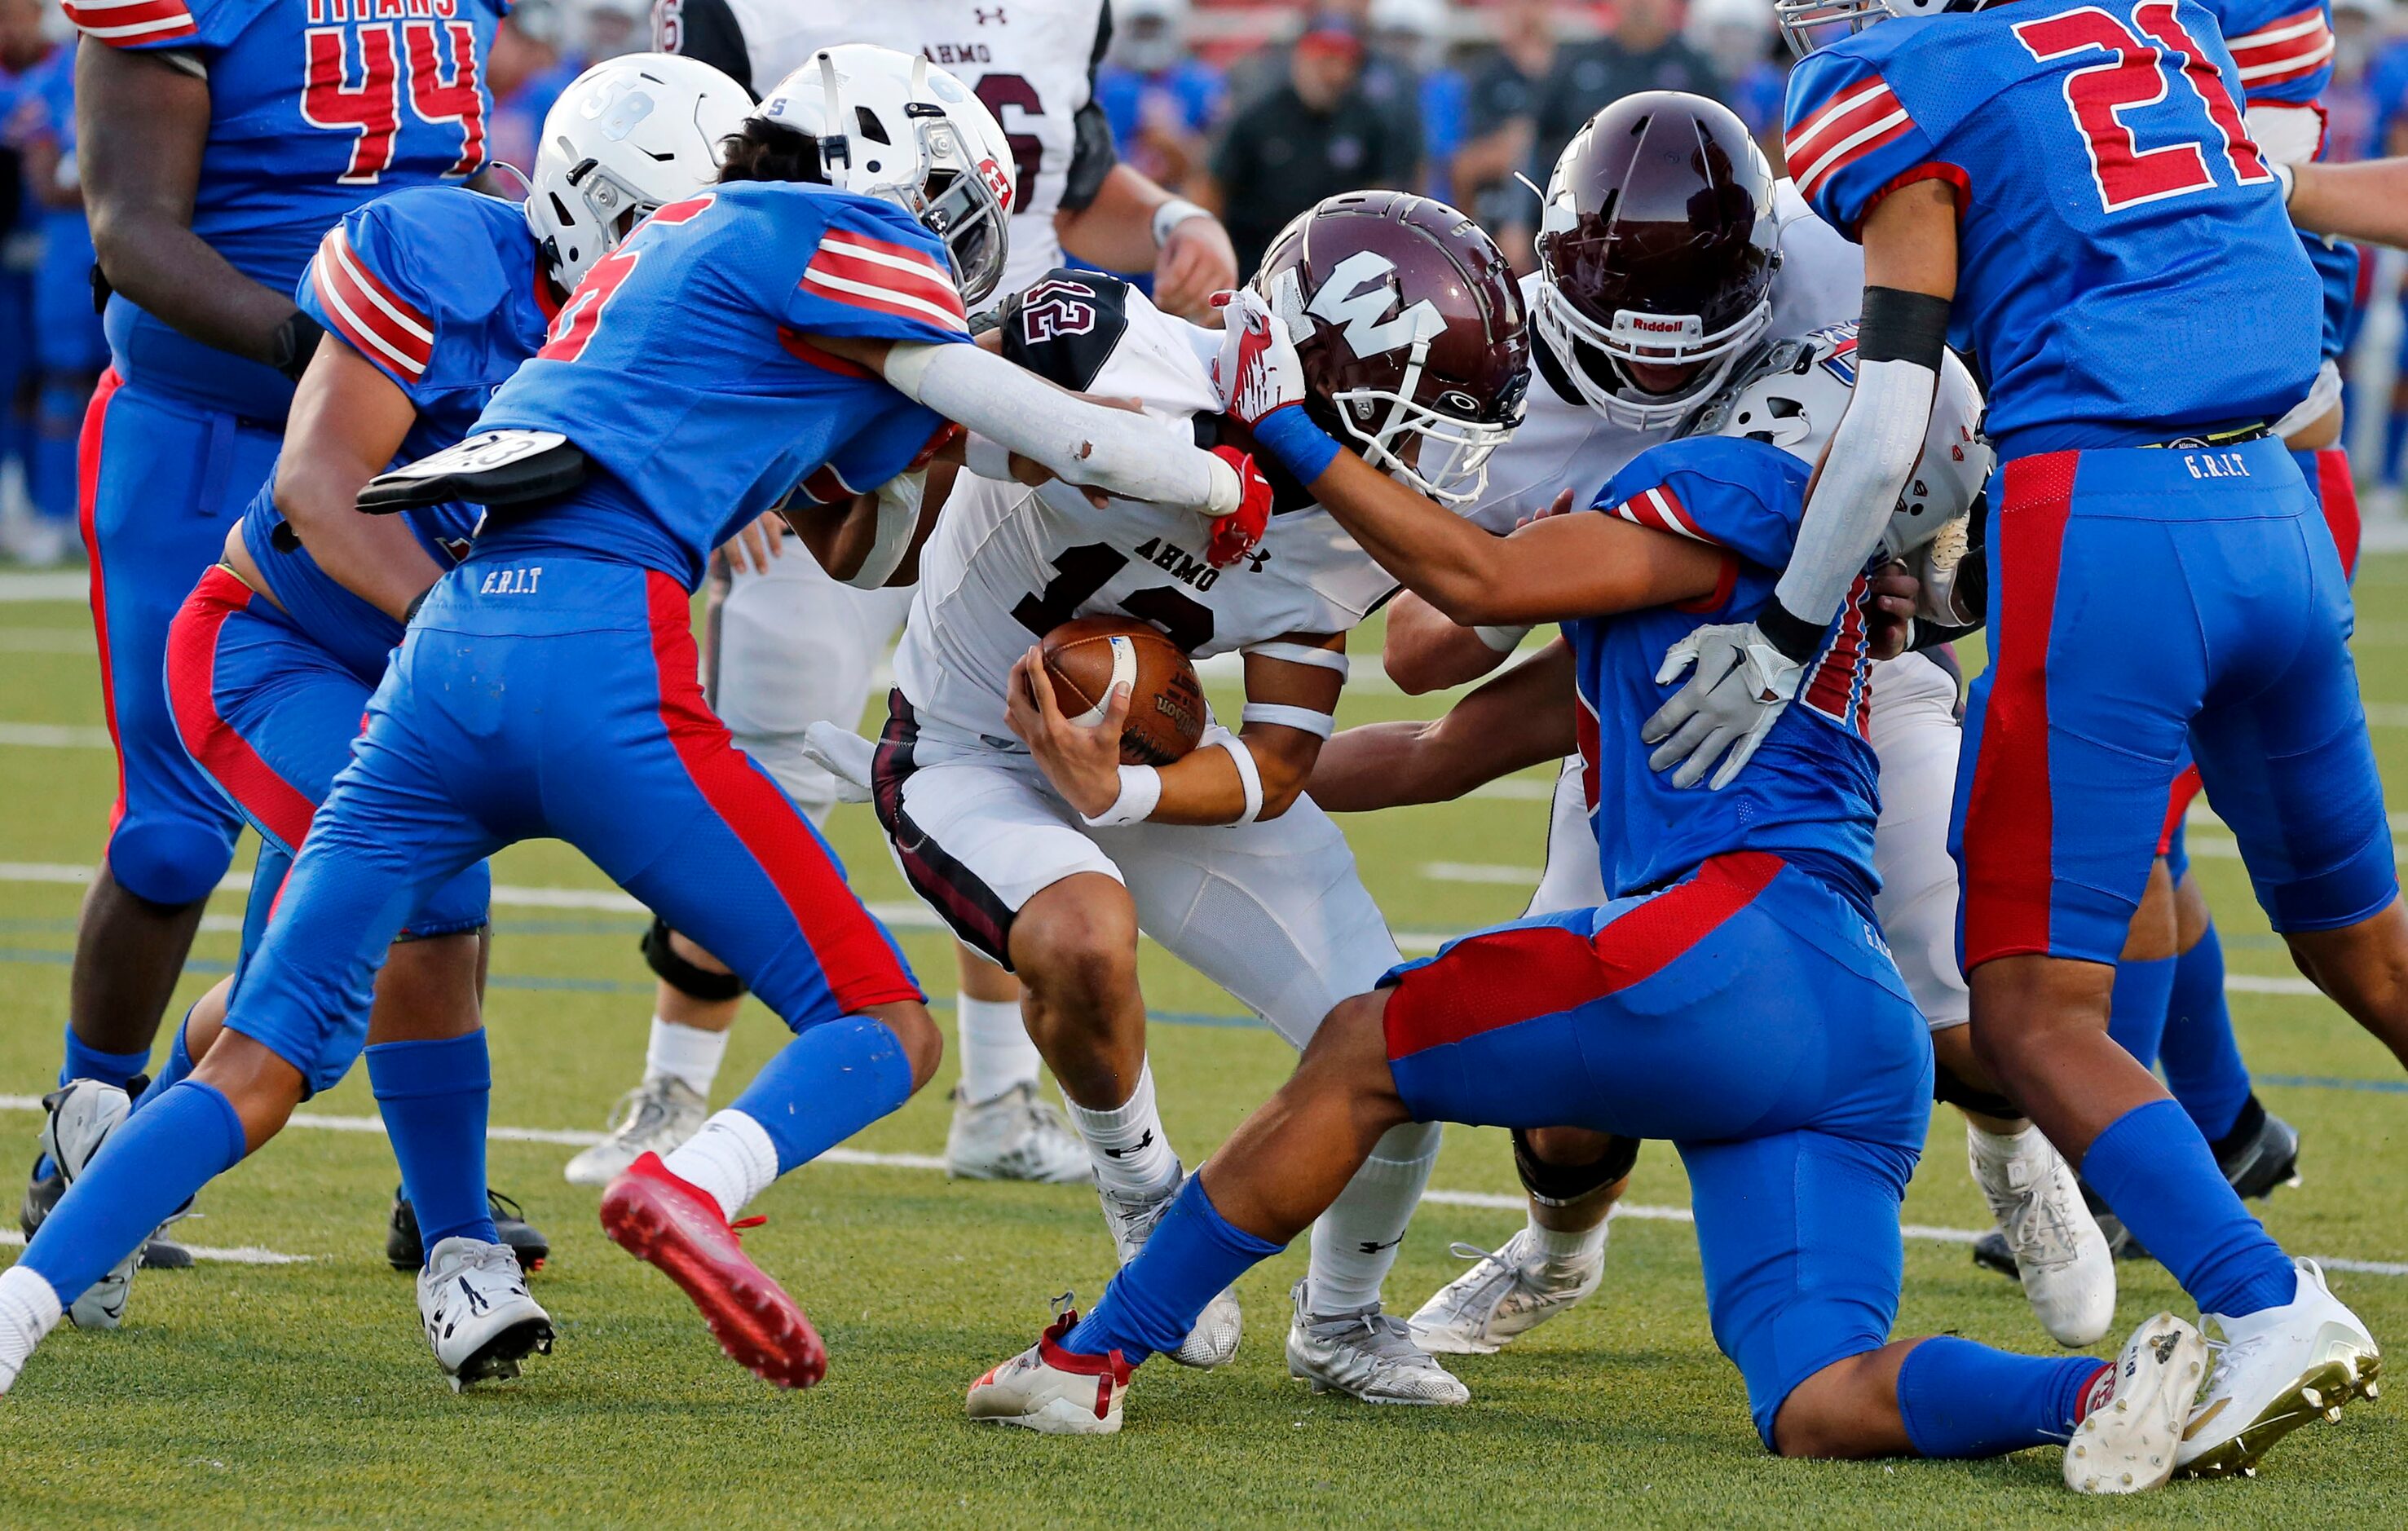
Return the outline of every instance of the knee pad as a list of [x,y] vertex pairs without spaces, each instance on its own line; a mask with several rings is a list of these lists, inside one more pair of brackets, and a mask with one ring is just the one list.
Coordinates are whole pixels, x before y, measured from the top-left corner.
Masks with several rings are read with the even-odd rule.
[[1977,1114],[1994,1117],[2020,1119],[2026,1114],[2017,1104],[1997,1092],[1977,1088],[1956,1076],[1945,1065],[1935,1061],[1933,1095],[1936,1102],[1952,1105]]
[[225,875],[232,862],[233,849],[230,839],[208,828],[190,823],[122,822],[108,842],[107,858],[111,876],[122,889],[149,903],[168,908],[189,905],[208,897]]
[[1614,1136],[1602,1158],[1589,1165],[1566,1166],[1547,1164],[1534,1154],[1527,1133],[1518,1127],[1512,1132],[1516,1171],[1528,1196],[1544,1206],[1562,1207],[1572,1205],[1627,1177],[1635,1167],[1641,1146],[1639,1139]]
[[657,915],[639,942],[639,949],[653,972],[672,987],[698,1002],[720,1003],[739,998],[748,992],[745,982],[735,974],[711,972],[680,956],[672,947],[670,927]]

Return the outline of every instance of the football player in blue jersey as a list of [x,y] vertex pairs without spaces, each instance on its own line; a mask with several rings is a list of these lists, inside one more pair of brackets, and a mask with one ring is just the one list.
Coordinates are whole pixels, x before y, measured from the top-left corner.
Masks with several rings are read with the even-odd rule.
[[2242,1205],[2191,1119],[2106,1031],[2115,964],[2149,876],[2164,805],[2187,747],[2240,847],[2260,900],[2303,973],[2408,1061],[2408,923],[2346,636],[2351,613],[2341,563],[2298,466],[2271,428],[2310,393],[2319,366],[2320,285],[2283,209],[2278,173],[2243,123],[2243,84],[2213,15],[2190,0],[2041,1],[1955,10],[1937,0],[1784,0],[1782,21],[1805,53],[1791,79],[1787,159],[1816,210],[1867,250],[1861,379],[1820,477],[1787,573],[1755,621],[1705,629],[1690,682],[1648,726],[1676,782],[1731,783],[1778,720],[1911,468],[1943,347],[1971,351],[1987,378],[1987,430],[2001,461],[1986,530],[1990,665],[1973,690],[1953,829],[1964,879],[1961,937],[1977,1052],[2129,1231],[2180,1280],[2224,1342],[2178,1457],[2197,1476],[2246,1470],[2289,1431],[2373,1390],[2376,1342],[2309,1261],[2292,1262]]
[[[717,173],[718,144],[751,110],[750,95],[710,65],[662,55],[631,55],[587,71],[551,113],[525,207],[459,186],[416,187],[367,204],[327,233],[295,297],[327,333],[297,391],[282,454],[169,631],[167,681],[178,727],[194,761],[268,847],[253,882],[239,972],[246,966],[315,812],[342,766],[410,605],[468,550],[479,510],[454,501],[382,518],[354,508],[359,487],[388,466],[457,443],[497,386],[542,344],[546,327],[582,277],[650,209],[700,192]],[[519,1267],[539,1266],[549,1244],[484,1184],[485,1109],[491,1074],[480,1014],[490,877],[480,862],[428,894],[377,977],[373,1011],[351,1017],[404,1180],[387,1257],[418,1276],[421,1311],[443,1369],[459,1383],[511,1374],[528,1348],[548,1341],[547,1317],[529,1296]],[[55,1156],[71,1180],[127,1107],[118,1087],[90,1079],[73,1082],[51,1114]],[[219,1032],[223,994],[185,1018],[146,1101],[190,1074]],[[122,1314],[130,1260],[69,1306],[77,1324],[115,1323]]]
[[[1638,730],[1670,689],[1659,675],[1664,647],[1764,606],[1791,550],[1820,439],[1784,451],[1742,393],[1723,431],[1649,447],[1606,483],[1591,512],[1547,517],[1498,539],[1400,490],[1304,418],[1300,370],[1283,323],[1247,293],[1233,304],[1223,377],[1238,417],[1392,575],[1458,622],[1562,622],[1566,640],[1508,680],[1540,677],[1524,710],[1555,722],[1555,751],[1576,740],[1589,774],[1608,904],[1476,932],[1398,969],[1328,1016],[1293,1079],[1206,1165],[1084,1322],[1067,1314],[1029,1351],[971,1385],[969,1415],[1059,1434],[1115,1431],[1131,1366],[1176,1345],[1208,1298],[1308,1225],[1387,1130],[1412,1120],[1584,1128],[1673,1141],[1690,1175],[1713,1335],[1742,1374],[1759,1438],[1781,1454],[1981,1456],[2063,1440],[2068,1483],[2089,1492],[2129,1492],[2163,1483],[2207,1351],[2196,1329],[2166,1313],[2143,1323],[2116,1364],[2015,1356],[1952,1337],[1891,1342],[1903,1256],[1898,1210],[1928,1129],[1933,1063],[1926,1027],[1871,919],[1877,763],[1862,728],[1869,657],[1861,622],[1839,622],[1814,655],[1808,699],[1768,733],[1754,770],[1723,797],[1686,799],[1654,771]],[[1968,473],[1947,482],[1947,517],[1962,516],[1977,484]],[[1941,424],[1944,449],[1974,425],[1963,409]]]
[[717,186],[660,208],[589,272],[552,323],[546,344],[493,396],[462,446],[370,483],[369,504],[399,507],[465,497],[493,508],[467,557],[420,596],[351,754],[318,811],[215,1043],[192,1073],[113,1130],[0,1285],[0,1384],[11,1381],[71,1295],[84,1291],[198,1187],[274,1136],[301,1098],[342,1077],[357,1050],[371,980],[415,909],[494,850],[532,836],[568,839],[642,902],[708,942],[798,1034],[727,1109],[669,1158],[645,1154],[605,1193],[605,1230],[685,1288],[729,1354],[778,1386],[810,1386],[824,1372],[826,1352],[799,1306],[743,1254],[729,1220],[774,1179],[898,1107],[933,1071],[942,1044],[898,948],[846,885],[835,857],[771,777],[739,752],[700,695],[688,603],[712,548],[776,505],[844,505],[863,526],[831,570],[875,585],[899,566],[918,518],[913,475],[967,424],[980,460],[1012,452],[1096,489],[1214,514],[1232,557],[1262,535],[1269,493],[1245,458],[1204,452],[1158,422],[1064,393],[970,343],[965,305],[986,296],[1003,267],[1012,162],[1000,128],[960,82],[919,59],[857,45],[816,54],[727,140]]
[[[408,186],[466,179],[484,165],[486,97],[480,73],[501,0],[437,0],[409,7],[351,0],[78,0],[64,10],[81,33],[75,82],[80,179],[100,270],[114,291],[105,319],[112,360],[86,410],[80,451],[80,497],[107,717],[119,755],[120,787],[103,862],[84,904],[74,958],[62,1084],[85,1077],[125,1087],[141,1073],[208,896],[227,870],[241,819],[185,754],[165,691],[167,626],[273,464],[288,403],[322,332],[290,297],[327,226],[367,200]],[[30,1233],[64,1187],[46,1157],[26,1195],[22,1218]]]

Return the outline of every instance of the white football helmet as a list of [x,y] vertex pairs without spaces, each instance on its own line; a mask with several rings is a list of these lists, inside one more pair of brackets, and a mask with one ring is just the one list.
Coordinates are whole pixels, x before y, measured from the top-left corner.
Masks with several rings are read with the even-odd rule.
[[1851,35],[1889,17],[1913,18],[1950,11],[1972,11],[1982,9],[1988,0],[1774,0],[1774,17],[1792,53],[1800,58],[1838,36]]
[[692,195],[713,182],[719,171],[721,140],[737,131],[751,108],[750,95],[734,80],[708,64],[672,54],[644,53],[620,56],[591,67],[569,84],[547,114],[524,207],[527,221],[552,279],[568,291],[640,221],[662,205]]
[[[1781,448],[1812,466],[1818,465],[1853,395],[1856,374],[1857,324],[1846,322],[1776,343],[1732,386],[1703,409],[1691,435],[1722,435],[1757,440]],[[1968,512],[1991,475],[1995,454],[1977,433],[1984,406],[1979,388],[1964,365],[1950,351],[1943,359],[1924,449],[1884,532],[1884,548],[1895,558],[1921,546]]]
[[982,102],[954,76],[919,56],[865,43],[820,49],[767,93],[753,115],[815,137],[827,183],[840,190],[890,202],[905,209],[944,243],[964,304],[974,310],[994,292],[1004,272],[1017,168],[1001,126]]

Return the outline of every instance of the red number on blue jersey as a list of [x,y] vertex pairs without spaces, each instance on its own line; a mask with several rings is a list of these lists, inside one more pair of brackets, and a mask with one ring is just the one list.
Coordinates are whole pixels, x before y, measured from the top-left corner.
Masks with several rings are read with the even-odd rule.
[[347,28],[312,26],[306,33],[307,72],[301,107],[304,120],[319,129],[357,131],[346,170],[337,179],[340,184],[372,184],[393,165],[399,125],[399,80],[394,36],[391,27],[367,27],[357,30],[362,74],[358,83],[349,83],[345,40]]
[[[2205,158],[2203,139],[2194,137],[2143,151],[2125,113],[2164,103],[2170,93],[2161,63],[2166,52],[2173,54],[2195,98],[2205,107],[2236,180],[2244,185],[2269,179],[2214,69],[2175,21],[2172,0],[2144,0],[2133,12],[2163,11],[2142,23],[2163,50],[2140,37],[2123,19],[2095,6],[2017,24],[2014,33],[2037,60],[2045,62],[2094,50],[2108,55],[2105,61],[2073,69],[2063,81],[2064,97],[2086,148],[2103,208],[2107,212],[2212,190],[2217,185]],[[2205,83],[2193,71],[2216,77]]]
[[480,90],[480,67],[475,50],[475,29],[466,21],[409,21],[404,27],[409,68],[411,104],[418,117],[428,122],[458,122],[462,132],[462,152],[446,176],[467,176],[483,164],[485,135],[483,93]]
[[537,352],[537,359],[573,362],[580,358],[598,329],[604,308],[636,266],[644,252],[634,235],[655,225],[671,226],[690,221],[716,200],[709,193],[661,207],[612,251],[592,267],[552,322],[546,344]]

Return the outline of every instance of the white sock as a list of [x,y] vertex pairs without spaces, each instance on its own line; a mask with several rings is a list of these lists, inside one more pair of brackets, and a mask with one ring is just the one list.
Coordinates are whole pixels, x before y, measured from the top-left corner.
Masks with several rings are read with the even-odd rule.
[[1440,1123],[1408,1123],[1386,1132],[1335,1202],[1312,1226],[1306,1309],[1318,1317],[1352,1312],[1379,1304],[1383,1278],[1392,1266],[1412,1215],[1434,1166],[1441,1138]]
[[1601,1253],[1607,1240],[1608,1223],[1601,1222],[1591,1228],[1574,1231],[1560,1231],[1545,1228],[1533,1220],[1526,1224],[1534,1250],[1548,1260],[1562,1263],[1591,1259]]
[[964,993],[957,994],[956,1008],[960,1057],[960,1086],[963,1101],[975,1104],[993,1100],[1021,1084],[1037,1082],[1043,1061],[1027,1033],[1018,1001],[982,1001]]
[[0,1393],[5,1393],[38,1343],[60,1322],[64,1309],[62,1300],[44,1277],[20,1264],[0,1274]]
[[646,1055],[645,1080],[674,1077],[708,1099],[727,1047],[728,1033],[709,1031],[668,1021],[657,1015],[652,1019]]
[[731,1223],[752,1199],[768,1187],[778,1177],[777,1150],[763,1125],[741,1111],[727,1108],[714,1114],[694,1137],[677,1148],[663,1161],[670,1172],[710,1194]]
[[1127,1101],[1112,1110],[1093,1109],[1067,1101],[1068,1115],[1089,1147],[1100,1184],[1125,1195],[1143,1196],[1161,1191],[1178,1178],[1181,1168],[1157,1114],[1154,1083],[1149,1064],[1142,1066],[1137,1087]]

